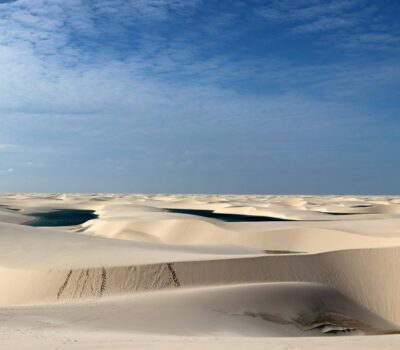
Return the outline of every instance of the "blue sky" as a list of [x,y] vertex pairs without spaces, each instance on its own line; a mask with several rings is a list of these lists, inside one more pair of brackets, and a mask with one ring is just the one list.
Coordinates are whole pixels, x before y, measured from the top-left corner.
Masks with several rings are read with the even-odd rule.
[[347,0],[214,1],[188,0],[0,0],[0,191],[99,192],[254,193],[337,193],[400,194],[400,5],[399,1]]

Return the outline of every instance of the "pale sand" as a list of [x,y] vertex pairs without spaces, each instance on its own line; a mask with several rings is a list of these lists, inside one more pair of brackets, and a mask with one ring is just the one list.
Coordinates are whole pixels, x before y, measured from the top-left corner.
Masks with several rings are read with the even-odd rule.
[[[0,198],[0,349],[54,349],[61,348],[94,349],[129,348],[152,349],[240,349],[244,348],[271,349],[396,349],[400,347],[400,276],[398,269],[400,258],[400,196],[274,196],[160,195],[2,194]],[[100,218],[76,226],[43,228],[22,225],[32,221],[30,214],[54,209],[94,209]],[[167,212],[167,208],[212,210],[217,213],[266,216],[296,221],[227,222],[212,218]],[[332,335],[331,329],[346,330]]]

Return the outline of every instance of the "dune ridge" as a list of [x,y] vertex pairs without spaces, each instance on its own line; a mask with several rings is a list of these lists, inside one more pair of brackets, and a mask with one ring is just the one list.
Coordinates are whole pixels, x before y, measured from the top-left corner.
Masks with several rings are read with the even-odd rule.
[[[397,302],[400,283],[396,264],[400,256],[400,248],[387,248],[385,249],[355,250],[298,256],[297,255],[260,257],[188,262],[180,262],[135,266],[102,267],[98,268],[44,271],[30,270],[0,269],[0,278],[5,281],[8,275],[12,275],[7,285],[0,289],[0,305],[11,305],[95,297],[122,295],[140,291],[146,291],[184,287],[194,287],[265,282],[301,282],[320,283],[335,288],[367,309],[400,327],[400,307]],[[368,265],[375,278],[367,279],[362,275]],[[382,291],[383,284],[388,286]],[[18,289],[22,293],[14,293]]]

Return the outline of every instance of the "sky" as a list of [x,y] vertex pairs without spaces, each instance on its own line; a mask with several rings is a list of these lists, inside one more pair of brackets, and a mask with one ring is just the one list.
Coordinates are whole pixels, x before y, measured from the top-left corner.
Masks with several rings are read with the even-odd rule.
[[400,194],[400,3],[396,0],[231,0],[0,0],[0,192],[82,192],[300,194]]

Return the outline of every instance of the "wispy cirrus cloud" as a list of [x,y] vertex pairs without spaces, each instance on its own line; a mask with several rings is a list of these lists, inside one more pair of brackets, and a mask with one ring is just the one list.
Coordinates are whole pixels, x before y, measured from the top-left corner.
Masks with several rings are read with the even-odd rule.
[[285,33],[293,35],[304,35],[323,34],[325,39],[329,43],[333,43],[338,47],[349,50],[390,49],[397,50],[400,37],[400,27],[387,18],[393,16],[399,11],[399,6],[388,1],[384,1],[379,3],[366,0],[341,0],[333,1],[307,0],[305,1],[273,1],[266,6],[255,9],[258,15],[271,23],[286,23]]
[[[177,106],[177,101],[182,100],[182,109],[185,100],[191,100],[191,94],[204,96],[204,101],[213,101],[212,96],[235,96],[234,91],[243,90],[243,80],[250,86],[255,84],[267,93],[279,91],[297,96],[300,84],[304,94],[323,87],[327,95],[337,90],[337,86],[347,79],[359,79],[347,91],[356,95],[361,91],[370,88],[370,84],[377,80],[390,83],[397,80],[398,66],[393,62],[382,62],[382,67],[367,60],[355,64],[332,62],[318,65],[305,62],[300,66],[291,58],[278,56],[272,53],[250,57],[238,58],[219,52],[203,56],[208,43],[200,45],[192,43],[190,33],[176,33],[169,39],[161,30],[143,31],[147,21],[167,21],[183,14],[188,15],[200,7],[200,1],[131,1],[109,0],[100,2],[82,1],[40,1],[21,0],[0,8],[0,17],[5,25],[0,40],[0,71],[4,83],[0,85],[0,93],[4,97],[0,102],[0,109],[6,112],[24,113],[92,114],[123,113],[141,111],[142,115],[148,114],[156,106],[168,104]],[[294,32],[315,32],[342,25],[346,27],[346,20],[356,25],[366,12],[356,8],[365,2],[340,0],[332,2],[314,1],[273,1],[268,8],[258,7],[254,10],[267,19],[294,23],[288,27]],[[395,34],[383,33],[379,34],[367,32],[353,33],[339,43],[343,47],[353,47],[372,42],[381,45],[395,45],[397,41]],[[109,49],[115,42],[102,38],[110,28],[111,33],[115,32],[121,45],[128,45],[117,52]],[[240,13],[228,13],[233,9],[226,8],[224,23],[235,23]],[[214,33],[225,29],[219,25],[213,29]],[[126,37],[129,32],[133,38],[128,44]]]
[[358,0],[354,1],[343,0],[331,1],[315,1],[311,0],[301,1],[292,1],[272,1],[264,7],[257,9],[258,13],[265,18],[270,20],[289,21],[312,21],[323,16],[327,16],[336,17],[354,10],[362,1]]

